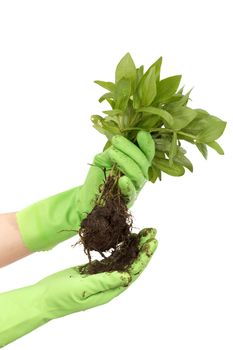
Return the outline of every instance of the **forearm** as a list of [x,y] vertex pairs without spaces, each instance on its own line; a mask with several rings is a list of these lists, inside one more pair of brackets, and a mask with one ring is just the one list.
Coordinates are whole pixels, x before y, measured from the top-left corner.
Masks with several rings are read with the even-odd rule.
[[0,214],[0,267],[2,267],[9,264],[30,254],[29,250],[26,247],[23,242],[19,229],[16,219],[16,213],[8,213],[4,214]]
[[34,252],[44,250],[48,250],[63,241],[71,237],[75,234],[75,229],[79,228],[80,216],[77,207],[81,208],[84,201],[80,201],[79,196],[79,186],[45,199],[31,205],[24,209],[17,212],[11,213],[0,214],[0,268],[22,258]]
[[0,348],[1,348],[15,340],[30,332],[48,321],[45,315],[41,306],[41,301],[43,297],[43,294],[40,288],[35,285],[19,289],[4,293],[0,293]]

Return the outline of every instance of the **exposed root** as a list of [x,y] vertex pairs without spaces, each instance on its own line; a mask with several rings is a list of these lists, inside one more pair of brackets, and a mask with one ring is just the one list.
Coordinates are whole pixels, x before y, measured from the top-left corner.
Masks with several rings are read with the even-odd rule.
[[[112,170],[106,179],[100,191],[100,195],[93,209],[82,222],[79,230],[80,240],[84,247],[84,250],[88,257],[89,263],[82,272],[87,272],[91,274],[107,271],[112,271],[117,270],[123,272],[136,257],[138,253],[138,241],[137,236],[132,235],[131,231],[133,222],[132,216],[129,212],[124,198],[121,193],[117,183],[120,176],[119,171],[114,174]],[[96,251],[105,259],[92,261],[91,256],[91,251]],[[105,252],[111,252],[110,257],[105,257]]]

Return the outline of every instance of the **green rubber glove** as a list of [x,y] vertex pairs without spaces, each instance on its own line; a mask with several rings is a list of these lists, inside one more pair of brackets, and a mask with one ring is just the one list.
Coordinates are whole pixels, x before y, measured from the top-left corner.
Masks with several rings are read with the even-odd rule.
[[59,243],[73,236],[79,228],[82,221],[93,208],[95,204],[95,200],[99,193],[99,187],[104,182],[105,176],[103,169],[104,166],[108,172],[114,163],[122,171],[123,175],[119,180],[119,186],[122,192],[128,199],[128,206],[131,206],[141,189],[144,185],[148,176],[148,170],[154,155],[154,142],[150,134],[144,131],[139,131],[137,137],[138,147],[122,136],[118,135],[112,138],[112,146],[105,151],[95,156],[94,160],[83,185],[58,194],[40,201],[16,213],[16,216],[19,228],[24,243],[30,252],[32,252],[50,249]]
[[156,230],[152,229],[145,229],[140,232],[140,251],[138,257],[130,267],[128,272],[121,272],[101,273],[94,275],[80,275],[78,267],[70,268],[47,277],[34,285],[27,287],[0,294],[0,348],[19,338],[51,320],[57,318],[104,304],[120,294],[134,281],[135,281],[147,265],[157,246],[157,242],[155,239]]

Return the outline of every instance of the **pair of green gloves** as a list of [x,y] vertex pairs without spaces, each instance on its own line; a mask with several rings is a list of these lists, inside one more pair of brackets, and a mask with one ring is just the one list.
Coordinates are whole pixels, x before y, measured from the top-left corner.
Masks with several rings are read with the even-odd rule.
[[[127,206],[131,207],[148,178],[148,170],[154,155],[154,143],[149,133],[140,130],[137,135],[138,147],[125,138],[119,135],[113,137],[109,148],[95,157],[83,185],[61,193],[38,202],[24,209],[16,214],[18,224],[23,241],[29,251],[33,252],[50,249],[59,243],[71,237],[76,233],[72,230],[78,230],[82,221],[93,208],[98,194],[100,185],[104,182],[105,176],[103,169],[104,167],[108,173],[114,163],[123,175],[118,184],[127,201]],[[155,238],[156,231],[152,229],[144,229],[139,234],[139,254],[137,258],[126,272],[99,273],[94,275],[84,275],[79,273],[79,267],[73,267],[47,277],[35,284],[27,287],[0,294],[0,348],[53,319],[104,304],[120,294],[138,277],[147,265],[157,246],[157,242]]]

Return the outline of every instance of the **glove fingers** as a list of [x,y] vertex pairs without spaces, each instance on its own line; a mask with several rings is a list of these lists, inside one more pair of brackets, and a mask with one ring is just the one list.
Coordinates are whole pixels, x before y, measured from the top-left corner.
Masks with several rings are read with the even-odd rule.
[[112,162],[117,164],[117,166],[122,172],[124,174],[131,179],[137,189],[139,189],[143,186],[145,179],[143,174],[141,170],[137,164],[132,159],[122,152],[113,147],[109,149],[109,156]]
[[100,167],[103,168],[110,169],[112,166],[111,160],[109,158],[108,153],[109,149],[106,150],[101,153],[97,154],[94,158],[94,163],[95,165]]
[[141,249],[146,242],[151,240],[155,238],[157,232],[155,228],[145,228],[141,230],[138,235],[139,235],[139,249]]
[[145,155],[150,164],[153,159],[155,154],[155,144],[152,137],[151,137],[150,133],[142,130],[137,133],[137,141],[139,146]]
[[143,152],[134,144],[124,137],[120,135],[117,135],[112,138],[111,142],[114,147],[125,154],[130,158],[135,161],[140,168],[144,176],[144,177],[148,178],[148,169],[150,165],[150,164],[147,158]]
[[[122,272],[122,273],[115,271],[111,272],[108,272],[100,273],[92,275],[83,275],[84,280],[83,283],[85,285],[85,291],[83,291],[83,297],[86,298],[99,293],[102,292],[119,287],[127,286],[129,283],[130,279],[130,275],[126,272]],[[82,283],[79,279],[78,283]]]
[[132,278],[132,281],[134,281],[142,272],[148,264],[151,258],[157,247],[158,243],[156,239],[152,239],[152,240],[146,242],[141,249],[137,258],[133,263],[130,268],[129,272]]
[[128,204],[132,202],[136,199],[136,190],[134,185],[130,179],[126,176],[121,176],[119,180],[118,181],[118,185],[120,189],[122,194],[128,198]]
[[119,287],[111,289],[92,295],[85,299],[85,302],[89,301],[88,302],[88,308],[90,308],[105,304],[112,300],[112,299],[116,297],[124,291],[126,290],[126,286],[122,287]]

